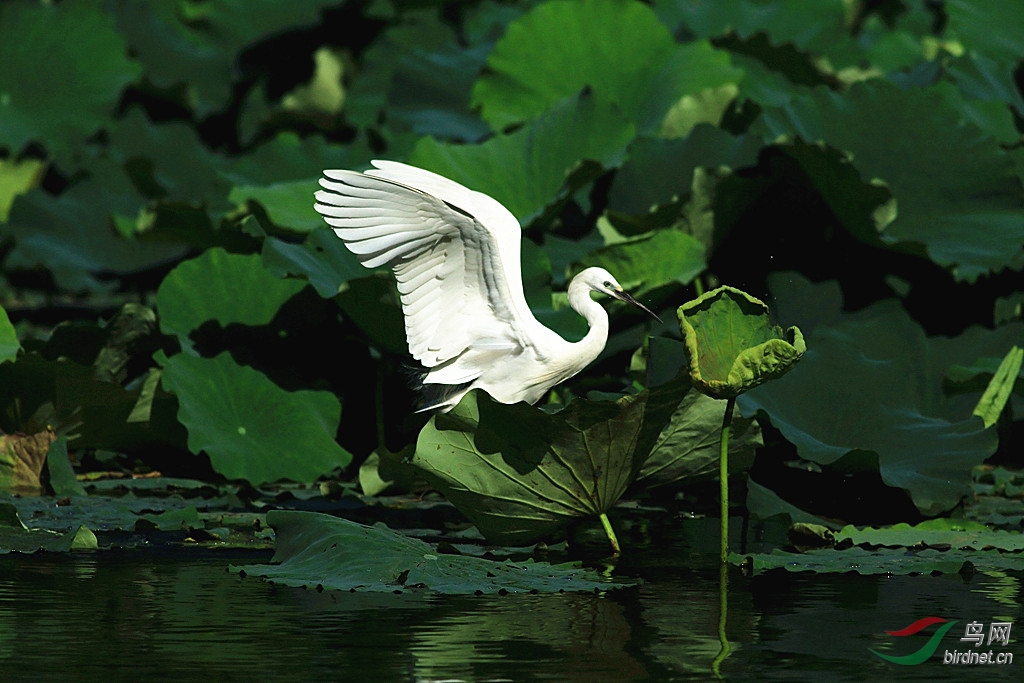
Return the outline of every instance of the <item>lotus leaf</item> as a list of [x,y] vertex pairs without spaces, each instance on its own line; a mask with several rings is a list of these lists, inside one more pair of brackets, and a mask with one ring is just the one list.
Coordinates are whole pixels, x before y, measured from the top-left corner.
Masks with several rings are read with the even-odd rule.
[[530,562],[496,562],[480,558],[439,553],[430,545],[380,526],[369,527],[343,519],[317,513],[294,511],[272,511],[267,514],[267,523],[276,531],[276,549],[273,561],[280,564],[232,566],[231,571],[265,577],[274,582],[292,586],[319,587],[336,590],[396,592],[407,589],[422,588],[448,594],[590,591],[618,588],[625,584],[602,580],[596,572],[572,566]]
[[244,479],[254,484],[284,479],[311,481],[335,468],[347,466],[352,456],[334,441],[340,418],[340,406],[335,396],[325,391],[284,391],[255,369],[237,365],[227,352],[211,359],[180,353],[166,360],[162,380],[164,388],[176,395],[179,402],[179,420],[188,430],[188,444],[193,453],[206,452],[214,469],[229,479]]
[[212,248],[193,259],[180,264],[165,277],[157,293],[157,302],[162,332],[175,335],[187,346],[189,334],[204,322],[212,320],[223,326],[233,323],[252,325],[267,325],[284,302],[305,286],[302,281],[278,278],[262,266],[260,255],[232,254],[221,248]]
[[675,385],[612,402],[575,400],[558,413],[549,414],[525,404],[503,405],[478,391],[470,392],[451,413],[437,415],[421,430],[412,464],[422,470],[490,541],[508,545],[526,545],[551,535],[575,519],[605,514],[634,481],[658,434],[687,388]]
[[686,346],[690,378],[700,391],[712,397],[721,399],[733,397],[788,372],[807,349],[799,328],[791,327],[784,334],[781,328],[771,325],[767,317],[768,309],[763,302],[735,288],[723,286],[681,306],[677,311]]
[[634,126],[626,121],[619,108],[596,94],[585,93],[554,102],[552,107],[530,124],[512,133],[498,135],[476,146],[444,144],[427,137],[420,139],[409,158],[409,163],[431,170],[493,197],[504,205],[525,225],[559,198],[570,173],[581,161],[589,160],[608,168],[620,165],[625,149],[635,134]]
[[5,309],[0,305],[0,363],[8,361],[12,361],[16,358],[21,347],[16,330],[12,324]]

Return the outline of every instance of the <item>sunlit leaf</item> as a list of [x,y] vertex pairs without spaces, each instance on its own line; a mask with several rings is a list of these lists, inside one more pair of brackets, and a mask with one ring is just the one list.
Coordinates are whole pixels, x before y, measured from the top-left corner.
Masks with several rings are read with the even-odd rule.
[[691,380],[699,390],[714,398],[734,397],[790,371],[807,349],[799,328],[792,327],[785,331],[769,322],[767,306],[759,300],[735,288],[723,286],[679,307],[678,316],[685,343]]
[[283,182],[264,186],[237,186],[230,191],[229,200],[237,204],[243,204],[248,200],[256,200],[266,211],[271,221],[276,225],[299,232],[311,232],[325,226],[323,220],[313,207],[312,194],[318,186],[316,177],[307,179]]
[[206,452],[216,471],[230,479],[243,479],[256,484],[284,479],[311,481],[335,468],[347,466],[352,456],[334,441],[340,417],[340,406],[334,394],[323,391],[286,391],[278,387],[259,371],[236,364],[227,352],[211,359],[181,353],[167,359],[162,378],[163,386],[177,396],[179,403],[179,420],[188,430],[188,446],[195,453]]
[[558,0],[541,4],[512,22],[487,59],[488,72],[478,82],[473,91],[473,104],[482,106],[482,115],[496,130],[536,116],[564,98],[591,87],[601,98],[619,105],[627,112],[633,112],[643,105],[645,92],[675,47],[671,34],[650,9],[643,4],[621,0]]
[[37,495],[42,489],[40,478],[50,446],[57,437],[51,429],[34,434],[10,434],[0,435],[0,491]]
[[0,363],[15,360],[21,347],[16,330],[11,322],[5,309],[0,305]]
[[694,238],[680,230],[665,229],[604,248],[590,254],[581,260],[581,266],[602,266],[614,274],[620,283],[638,297],[657,288],[670,284],[686,285],[707,268],[704,246]]
[[634,135],[634,127],[625,121],[619,109],[596,95],[583,95],[563,100],[528,126],[506,135],[498,135],[479,145],[446,145],[429,138],[420,139],[408,162],[431,170],[493,197],[503,204],[523,223],[527,223],[560,196],[570,173],[584,160],[596,162],[606,169],[619,165],[627,145]]
[[1014,345],[1003,359],[974,410],[974,414],[982,418],[986,427],[990,427],[995,424],[1006,405],[1020,375],[1024,356],[1024,349]]
[[300,280],[278,278],[264,268],[259,255],[231,254],[220,248],[213,248],[191,260],[181,263],[165,277],[157,293],[157,304],[161,329],[164,333],[177,335],[183,341],[204,322],[211,320],[225,326],[231,323],[250,325],[264,325],[269,323],[283,303],[306,285]]
[[448,594],[547,592],[608,590],[621,587],[625,584],[605,580],[592,570],[585,570],[575,566],[531,562],[497,562],[480,558],[439,553],[430,545],[382,527],[369,527],[343,519],[322,514],[297,511],[272,511],[267,514],[267,522],[276,531],[276,549],[273,561],[280,564],[231,566],[232,571],[263,577],[283,585],[351,591],[398,591],[421,588]]
[[27,158],[22,160],[0,159],[0,223],[6,222],[15,197],[38,185],[46,168],[46,163],[38,159]]

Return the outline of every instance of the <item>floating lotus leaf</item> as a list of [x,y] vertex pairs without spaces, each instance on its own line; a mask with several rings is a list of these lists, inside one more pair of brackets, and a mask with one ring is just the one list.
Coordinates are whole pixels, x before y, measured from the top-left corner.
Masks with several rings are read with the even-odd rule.
[[267,514],[267,523],[276,531],[276,550],[273,560],[280,564],[233,566],[232,571],[265,577],[274,582],[291,586],[319,587],[338,590],[390,592],[407,588],[423,588],[449,594],[585,591],[613,589],[625,585],[602,579],[596,572],[569,565],[554,565],[530,561],[521,563],[499,562],[468,556],[440,554],[427,543],[381,527],[371,527],[323,514],[301,511],[272,511]]
[[736,396],[767,381],[781,376],[790,370],[805,352],[806,346],[800,330],[794,326],[785,331],[769,323],[767,306],[759,300],[735,288],[723,286],[681,306],[677,311],[685,343],[691,380],[700,391],[714,398],[724,399]]

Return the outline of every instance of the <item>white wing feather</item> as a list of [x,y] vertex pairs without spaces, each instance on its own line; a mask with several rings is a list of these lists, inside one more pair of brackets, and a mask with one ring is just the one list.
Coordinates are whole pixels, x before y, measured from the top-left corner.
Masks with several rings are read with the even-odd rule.
[[529,331],[538,324],[527,306],[523,292],[519,259],[520,228],[516,218],[494,199],[427,171],[395,162],[373,161],[375,168],[365,173],[327,170],[316,195],[316,209],[366,267],[391,266],[397,278],[410,353],[429,370],[425,381],[444,384],[459,384],[476,380],[496,357],[517,353],[531,346]]

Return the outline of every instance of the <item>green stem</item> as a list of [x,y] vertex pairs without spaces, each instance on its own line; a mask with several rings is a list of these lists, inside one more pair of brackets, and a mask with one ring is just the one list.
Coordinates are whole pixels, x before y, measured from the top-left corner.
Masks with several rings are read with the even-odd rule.
[[735,405],[735,397],[729,397],[727,401],[726,408],[721,429],[720,446],[720,561],[723,565],[728,563],[729,553],[728,545],[729,529],[728,453],[728,447],[730,427]]
[[610,521],[605,513],[601,513],[599,517],[605,532],[609,540],[613,552],[613,556],[619,556],[621,552],[621,549],[613,528]]
[[726,634],[726,626],[728,599],[728,565],[723,562],[720,566],[719,597],[719,610],[718,633],[720,645],[720,650],[712,662],[712,669],[714,674],[717,679],[722,679],[720,668],[721,663],[727,658],[731,651],[731,647]]

